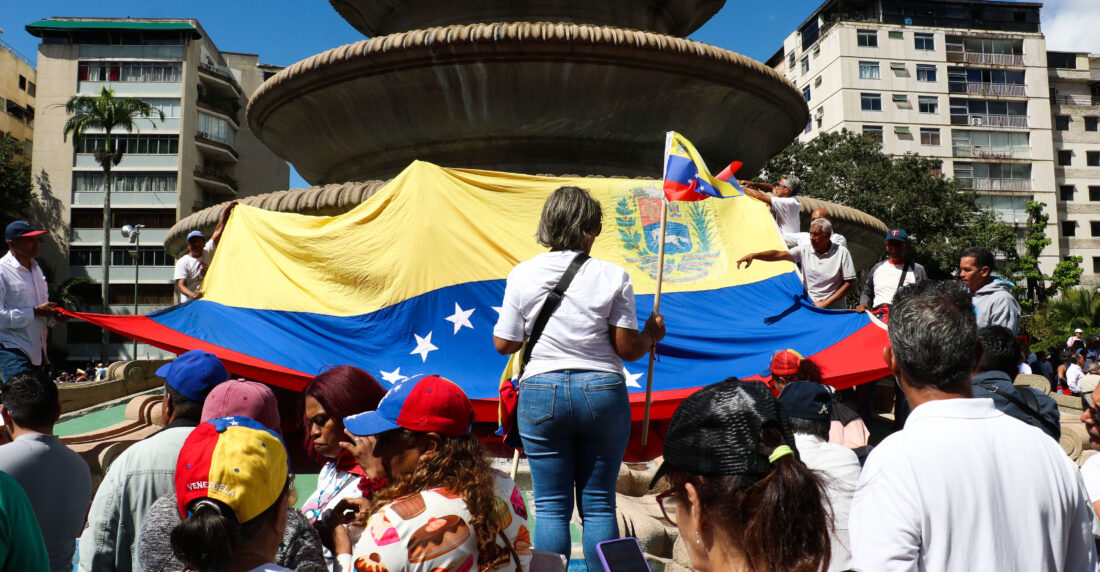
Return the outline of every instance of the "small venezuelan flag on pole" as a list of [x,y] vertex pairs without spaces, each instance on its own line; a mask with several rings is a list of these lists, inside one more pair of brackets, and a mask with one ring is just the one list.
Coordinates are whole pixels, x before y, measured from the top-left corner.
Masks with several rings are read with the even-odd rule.
[[742,163],[734,162],[717,177],[711,175],[700,155],[689,141],[679,133],[669,131],[666,136],[664,179],[663,188],[668,201],[698,201],[709,197],[726,198],[743,195],[743,191],[733,176]]

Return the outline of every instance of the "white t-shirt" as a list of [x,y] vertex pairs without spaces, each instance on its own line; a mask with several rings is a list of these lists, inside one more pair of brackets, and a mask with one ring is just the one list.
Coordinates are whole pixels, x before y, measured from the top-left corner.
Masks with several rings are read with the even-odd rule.
[[1081,367],[1076,364],[1070,364],[1066,370],[1066,376],[1067,384],[1072,392],[1077,392],[1078,394],[1081,390],[1080,385],[1081,378],[1085,375]]
[[[817,253],[812,246],[797,246],[789,251],[796,263],[801,264],[804,284],[811,299],[816,302],[827,299],[847,281],[854,280],[856,275],[849,251],[845,248],[831,243],[829,249],[823,253]],[[847,309],[847,303],[844,297],[830,305],[831,309]]]
[[[207,240],[202,253],[201,257],[196,258],[187,253],[176,261],[173,281],[184,279],[187,288],[193,292],[200,288],[207,269],[211,261],[215,247],[214,240]],[[191,299],[181,292],[179,293],[181,304]]]
[[[897,291],[902,275],[904,264],[895,264],[887,260],[878,266],[873,277],[874,293],[872,307],[876,307],[881,304],[891,303]],[[917,280],[913,267],[905,276],[904,285],[914,284]]]
[[[621,373],[623,364],[611,345],[609,326],[637,329],[634,294],[630,277],[624,269],[611,263],[591,257],[579,270],[566,291],[561,304],[550,318],[538,342],[533,349],[530,361],[524,371],[524,379],[536,374],[568,369]],[[509,274],[498,321],[494,329],[494,336],[511,341],[524,341],[529,335],[545,300],[578,252],[573,250],[543,253],[516,266]]]
[[828,571],[839,571],[851,569],[851,547],[849,531],[849,517],[852,498],[858,484],[861,468],[856,454],[846,447],[824,441],[812,435],[794,432],[795,443],[801,459],[808,468],[819,472],[825,481],[827,497],[831,506],[833,518],[831,533],[832,555]]
[[776,218],[776,221],[780,231],[787,237],[794,237],[797,241],[797,235],[800,231],[800,203],[796,197],[779,197],[773,196],[771,202],[771,206]]

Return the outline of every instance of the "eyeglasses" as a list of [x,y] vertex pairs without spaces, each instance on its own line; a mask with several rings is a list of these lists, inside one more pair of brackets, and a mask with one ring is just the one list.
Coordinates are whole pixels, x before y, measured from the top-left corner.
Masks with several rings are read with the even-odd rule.
[[664,518],[672,525],[677,525],[676,520],[678,504],[678,493],[673,489],[657,495],[656,500],[661,509]]

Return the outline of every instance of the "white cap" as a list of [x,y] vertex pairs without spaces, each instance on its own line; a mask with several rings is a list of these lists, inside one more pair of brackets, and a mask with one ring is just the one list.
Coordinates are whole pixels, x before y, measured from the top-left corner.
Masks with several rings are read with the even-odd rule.
[[1076,330],[1075,328],[1075,333],[1082,333],[1083,331],[1082,329],[1078,328]]

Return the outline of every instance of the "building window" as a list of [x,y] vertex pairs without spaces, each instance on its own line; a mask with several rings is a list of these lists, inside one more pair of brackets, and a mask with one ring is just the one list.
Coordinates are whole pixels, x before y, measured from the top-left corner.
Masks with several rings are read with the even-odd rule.
[[811,97],[811,89],[808,85],[807,87],[803,88],[802,93],[805,101],[810,101]]
[[901,31],[889,31],[888,35],[890,39],[903,39],[903,32]]
[[877,36],[877,31],[873,30],[865,30],[861,29],[857,31],[857,45],[860,47],[878,47]]
[[1094,267],[1093,273],[1100,273],[1100,257],[1093,257],[1093,269]]
[[230,146],[235,145],[235,139],[237,132],[229,122],[222,118],[207,114],[200,111],[198,115],[198,130],[195,136],[215,141]]
[[880,71],[878,62],[868,61],[859,61],[859,79],[880,79]]
[[934,96],[918,96],[918,108],[920,113],[929,113],[933,114],[938,113],[938,98]]
[[929,33],[914,33],[914,39],[915,49],[929,51],[935,49],[934,44],[934,35]]
[[[1072,185],[1061,185],[1060,188],[1060,200],[1065,201],[1072,201],[1075,190],[1075,187]],[[1092,197],[1092,189],[1090,186],[1090,200],[1094,200]]]
[[[111,228],[118,228],[127,224],[134,225],[143,224],[148,228],[169,229],[176,221],[176,210],[172,209],[112,209],[111,216]],[[103,228],[103,214],[102,209],[75,208],[71,210],[71,221],[72,228]]]
[[792,52],[788,54],[788,69],[792,70],[794,69],[795,61],[795,57],[796,57],[794,52]]
[[1076,230],[1076,221],[1062,221],[1061,225],[1062,235],[1066,237],[1071,237],[1075,236]]
[[104,61],[100,62],[78,62],[78,81],[110,81],[146,83],[151,82],[180,82],[182,75],[181,62],[115,62]]
[[1068,150],[1058,150],[1058,166],[1071,166],[1072,151]]
[[1089,201],[1100,201],[1100,186],[1089,186]]
[[804,133],[808,133],[812,132],[813,126],[813,121],[811,120],[809,121],[808,121],[804,129]]
[[36,96],[36,85],[32,82],[28,82],[27,86],[26,91],[29,96],[34,97]]
[[862,128],[862,135],[881,144],[883,143],[883,127],[879,125],[864,125]]
[[[175,193],[177,186],[177,177],[175,173],[150,173],[115,171],[112,176],[112,192],[154,192]],[[72,191],[77,192],[103,192],[103,176],[101,172],[74,172],[73,176]]]
[[1084,116],[1085,127],[1085,131],[1094,132],[1098,131],[1098,119],[1100,119],[1096,116]]
[[1068,131],[1069,129],[1070,117],[1065,115],[1059,115],[1055,117],[1055,126],[1056,130],[1063,131]]
[[809,60],[808,56],[803,56],[800,61],[801,67],[801,74],[805,74],[809,72]]
[[97,266],[101,265],[101,247],[97,246],[71,246],[69,253],[69,264],[72,266]]
[[[152,246],[148,247],[142,246],[139,250],[140,266],[174,266],[174,261],[161,246]],[[126,247],[111,247],[111,266],[133,266],[134,262],[133,249]]]
[[1100,221],[1090,221],[1090,228],[1091,236],[1095,237],[1100,235]]
[[939,128],[921,128],[920,131],[921,145],[930,145],[937,146],[941,144],[940,132]]
[[1087,166],[1093,167],[1100,166],[1100,151],[1087,151],[1086,156]]
[[813,86],[816,87],[820,87],[820,86],[822,82],[822,78],[823,77],[819,76],[814,79]]
[[[126,154],[178,154],[178,135],[115,135],[111,138],[116,150]],[[105,146],[105,135],[84,135],[80,140],[77,146],[77,153],[94,153],[96,148]]]
[[916,67],[917,79],[918,81],[929,82],[933,82],[937,81],[937,68],[933,65],[924,65],[918,64]]
[[19,75],[18,80],[18,88],[25,91],[26,90],[27,80],[25,76]]
[[861,93],[861,109],[864,111],[882,111],[881,95],[876,93]]

